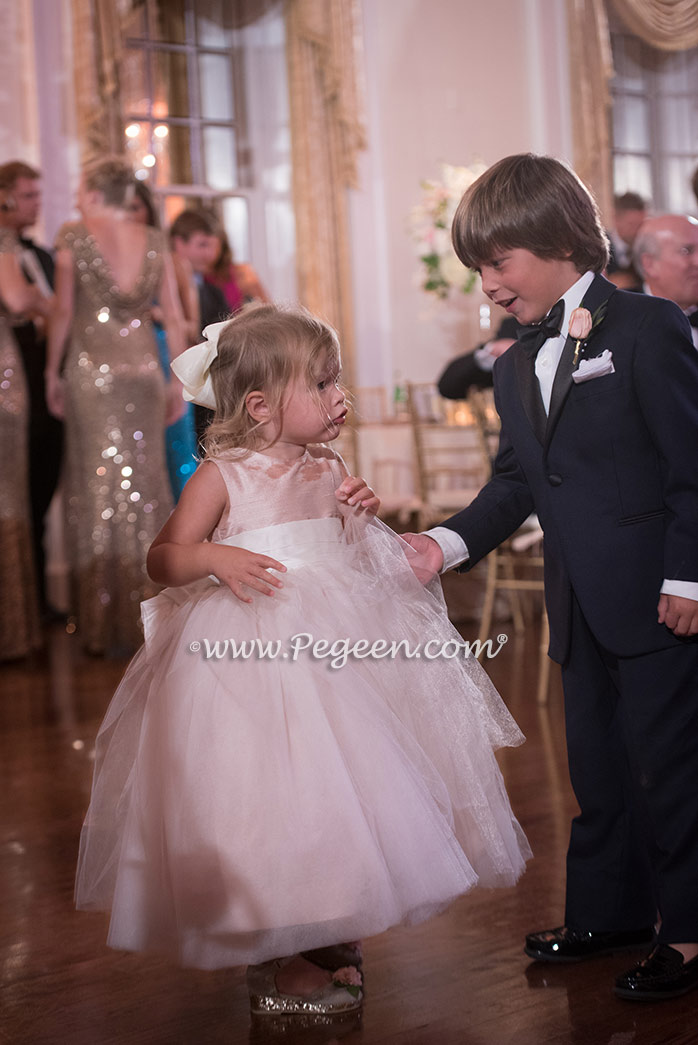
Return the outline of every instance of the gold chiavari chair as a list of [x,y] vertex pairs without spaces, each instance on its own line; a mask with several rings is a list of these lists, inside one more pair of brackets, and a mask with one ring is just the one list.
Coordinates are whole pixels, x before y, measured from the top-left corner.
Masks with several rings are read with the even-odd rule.
[[[520,632],[526,626],[519,592],[541,592],[540,639],[537,703],[546,704],[548,698],[550,663],[547,653],[549,638],[549,624],[543,594],[544,588],[543,570],[544,562],[542,549],[543,533],[536,517],[531,517],[517,533],[491,552],[487,559],[487,578],[479,638],[482,643],[489,637],[496,594],[500,591],[505,592],[510,598],[515,631]],[[468,400],[479,434],[483,462],[491,468],[496,454],[500,425],[492,391],[484,389],[471,389]]]
[[469,406],[466,402],[456,403],[442,399],[438,394],[435,385],[410,383],[407,387],[407,395],[417,476],[417,493],[423,504],[419,520],[420,530],[436,525],[468,504],[476,495],[488,477],[488,470],[483,464],[478,432]]
[[362,474],[374,488],[381,500],[379,516],[397,529],[411,529],[416,527],[422,505],[416,491],[416,477],[411,447],[406,455],[398,455],[395,443],[396,419],[391,412],[385,387],[360,386],[351,390],[348,398],[350,413],[335,445],[347,462],[354,461],[354,474]]

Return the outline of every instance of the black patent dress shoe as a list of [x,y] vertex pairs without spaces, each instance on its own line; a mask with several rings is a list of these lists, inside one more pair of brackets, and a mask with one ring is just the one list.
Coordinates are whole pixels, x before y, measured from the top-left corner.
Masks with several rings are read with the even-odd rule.
[[658,944],[647,957],[632,969],[616,979],[614,991],[616,995],[624,999],[644,1001],[654,1001],[674,998],[685,994],[698,986],[698,957],[685,961],[681,953],[670,945]]
[[651,928],[639,930],[606,932],[591,932],[565,926],[558,928],[533,934],[527,935],[524,952],[530,957],[538,961],[563,963],[568,962],[577,962],[615,953],[643,948],[652,945],[655,931]]

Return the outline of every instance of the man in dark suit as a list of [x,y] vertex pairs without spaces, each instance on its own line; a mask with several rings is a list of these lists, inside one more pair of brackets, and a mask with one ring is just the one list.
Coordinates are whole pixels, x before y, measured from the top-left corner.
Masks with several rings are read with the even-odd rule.
[[573,821],[568,855],[565,925],[526,937],[526,954],[544,962],[576,961],[650,944],[658,916],[657,942],[645,959],[616,980],[615,991],[622,998],[648,1000],[674,997],[698,986],[698,480],[698,362],[687,321],[675,304],[662,299],[620,291],[600,275],[607,260],[607,245],[596,207],[584,186],[568,168],[549,157],[512,156],[491,167],[466,193],[453,220],[454,245],[462,263],[480,270],[485,294],[524,324],[519,340],[495,365],[495,394],[503,432],[493,477],[470,506],[428,534],[408,536],[425,570],[474,565],[536,511],[544,531],[546,601],[551,627],[550,656],[562,665],[570,774],[581,812]]
[[513,344],[517,337],[518,325],[513,317],[504,317],[493,339],[479,346],[471,352],[458,356],[448,364],[438,379],[437,385],[439,394],[445,398],[457,400],[466,398],[471,387],[478,388],[491,388],[493,384],[493,366],[497,358]]
[[691,324],[694,344],[698,349],[698,220],[685,215],[663,215],[648,219],[641,227],[635,242],[634,251],[636,268],[642,274],[644,292],[659,297],[663,297],[673,301],[681,308]]
[[[210,271],[220,248],[215,217],[207,211],[187,209],[176,218],[170,229],[170,236],[173,252],[191,269],[198,292],[200,326],[201,332],[208,325],[225,319],[230,311],[223,292],[205,279],[206,273]],[[194,413],[197,440],[199,444],[213,416],[213,412],[195,404]]]
[[[62,452],[62,423],[48,412],[45,396],[44,373],[46,358],[45,330],[33,321],[17,323],[13,330],[20,349],[26,376],[30,399],[29,458],[30,497],[32,516],[33,545],[40,609],[44,617],[56,613],[48,605],[46,596],[44,543],[46,514],[58,483]],[[12,161],[0,166],[0,186],[5,200],[0,217],[2,225],[13,230],[18,236],[22,249],[21,263],[27,280],[36,284],[46,297],[52,296],[54,279],[53,257],[25,234],[38,220],[41,202],[40,173],[23,161]]]

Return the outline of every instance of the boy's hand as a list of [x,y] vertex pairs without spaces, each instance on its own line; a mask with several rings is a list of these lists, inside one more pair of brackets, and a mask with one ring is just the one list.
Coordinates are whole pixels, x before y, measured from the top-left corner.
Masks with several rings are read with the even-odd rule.
[[367,514],[375,515],[380,507],[380,500],[361,477],[347,476],[336,490],[335,495],[339,501],[351,506],[356,506],[361,510],[365,510]]
[[661,594],[658,605],[658,622],[665,625],[679,637],[686,637],[698,634],[698,601],[675,595]]
[[408,562],[418,580],[423,584],[430,582],[443,568],[444,560],[442,549],[434,539],[424,534],[417,534],[407,533],[399,536],[409,545],[415,554],[408,556]]
[[282,581],[269,573],[270,568],[285,573],[287,567],[271,557],[240,548],[213,543],[210,547],[210,563],[211,571],[222,583],[226,584],[239,600],[249,604],[254,600],[243,591],[243,584],[265,595],[272,596],[273,592],[269,585],[279,588],[283,587]]

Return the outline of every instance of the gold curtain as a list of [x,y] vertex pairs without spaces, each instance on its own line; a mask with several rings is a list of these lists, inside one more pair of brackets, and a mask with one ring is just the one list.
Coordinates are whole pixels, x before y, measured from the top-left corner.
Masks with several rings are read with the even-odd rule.
[[358,69],[360,37],[357,0],[287,0],[286,19],[292,147],[293,183],[299,299],[312,311],[324,316],[339,331],[344,351],[346,383],[353,383],[353,331],[347,189],[356,185],[356,164],[358,151],[365,146]]
[[695,47],[698,43],[698,0],[613,0],[615,10],[631,32],[655,48],[667,51],[680,51]]
[[611,99],[609,83],[613,73],[611,46],[604,0],[567,0],[573,137],[574,167],[578,175],[593,192],[606,220],[610,220],[612,208],[612,184],[610,154],[610,113]]
[[108,153],[120,153],[123,149],[123,138],[120,112],[118,67],[121,54],[121,22],[131,7],[131,0],[72,0],[74,76],[79,144],[83,163]]

